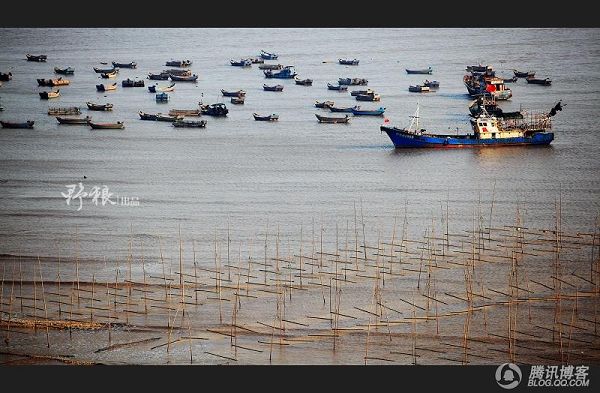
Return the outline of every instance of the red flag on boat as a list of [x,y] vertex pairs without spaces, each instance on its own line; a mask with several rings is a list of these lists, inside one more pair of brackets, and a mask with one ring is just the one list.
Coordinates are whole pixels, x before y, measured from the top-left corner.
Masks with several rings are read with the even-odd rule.
[[486,91],[488,92],[492,92],[496,91],[496,87],[492,84],[488,84],[486,87]]

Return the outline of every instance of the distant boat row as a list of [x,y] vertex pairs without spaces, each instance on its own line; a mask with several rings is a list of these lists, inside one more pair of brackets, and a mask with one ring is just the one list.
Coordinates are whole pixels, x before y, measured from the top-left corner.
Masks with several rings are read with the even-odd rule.
[[328,109],[332,112],[338,113],[341,112],[351,113],[356,116],[380,116],[384,114],[386,108],[382,107],[375,109],[362,109],[361,106],[345,107],[335,107],[334,101],[326,101],[322,102],[316,101],[314,106],[318,108]]
[[[123,129],[124,127],[123,122],[109,123],[96,123],[92,122],[90,116],[82,119],[75,119],[56,117],[60,124],[81,125],[87,124],[93,129]],[[0,121],[3,128],[16,129],[34,129],[34,121],[16,122]]]

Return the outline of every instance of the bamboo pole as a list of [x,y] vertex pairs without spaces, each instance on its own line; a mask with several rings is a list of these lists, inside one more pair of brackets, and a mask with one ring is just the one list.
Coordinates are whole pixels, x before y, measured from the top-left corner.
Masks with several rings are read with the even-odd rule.
[[[145,267],[144,250],[143,244],[143,240],[141,237],[140,242],[141,258],[143,277],[143,285],[144,289],[147,288],[146,273]],[[144,309],[145,315],[147,318],[148,311],[147,298],[147,294],[145,293],[143,294],[144,300]]]
[[[198,289],[198,284],[197,265],[196,256],[195,241],[196,240],[192,239],[193,263],[194,267],[194,273],[195,289]],[[198,291],[196,290],[194,291],[195,295],[195,301],[196,307],[198,304]]]
[[[10,333],[12,314],[12,302],[14,294],[14,281],[12,278],[14,278],[15,274],[15,266],[13,262],[12,266],[11,284],[11,288],[9,302],[8,318],[7,327],[7,334],[5,340],[6,347],[7,346],[9,346],[10,342]],[[35,329],[35,324],[34,327]]]
[[300,287],[302,290],[303,286],[302,274],[303,270],[303,224],[301,221],[300,234],[300,239],[299,260],[299,281]]
[[79,307],[80,299],[80,295],[79,291],[80,291],[79,260],[79,247],[78,232],[78,228],[77,224],[75,228],[76,230],[76,234],[75,232],[76,240],[76,261],[75,259],[76,265],[76,269],[77,299],[77,303]]
[[[42,271],[40,258],[38,254],[38,264],[40,279],[42,292],[43,306],[44,306],[45,320],[48,321],[48,313],[46,300],[45,295],[44,283]],[[50,348],[49,335],[49,327],[46,323],[46,330],[47,348]]]
[[[220,268],[220,256],[217,250],[217,235],[215,231],[214,246],[214,252],[215,274],[215,290],[218,296],[219,316],[219,323],[221,324],[223,323],[222,308],[221,287],[220,282],[220,277],[221,273]],[[266,281],[266,275],[265,278]]]
[[[34,304],[33,309],[34,307],[33,314],[34,318],[37,322],[37,278],[35,273],[35,269],[33,269],[33,274],[34,294]],[[34,332],[37,336],[37,325],[38,324],[34,323]],[[11,277],[15,278],[14,277],[14,264],[13,267],[13,274]],[[12,300],[12,293],[11,295],[11,302]],[[14,285],[14,280],[13,282],[13,287]]]
[[[61,265],[61,259],[60,244],[57,240],[56,245],[57,243],[57,249],[58,259],[57,268],[58,294],[60,295],[62,294],[61,289],[61,269],[60,271]],[[58,316],[60,320],[62,316],[62,304],[60,301],[58,304]]]
[[183,248],[181,236],[181,226],[180,223],[178,227],[179,249],[179,282],[181,299],[182,311],[182,325],[183,323],[183,319],[185,316],[185,293],[183,275]]
[[354,200],[353,204],[354,208],[354,223],[355,243],[354,254],[355,264],[355,268],[358,272],[359,268],[358,263],[358,239],[357,218],[356,203]]
[[264,252],[264,285],[268,284],[267,283],[267,269],[268,271],[267,264],[268,242],[268,228],[269,224],[267,219],[267,221],[265,233]]
[[108,323],[108,344],[109,348],[112,345],[111,334],[112,329],[111,322],[112,321],[110,307],[110,301],[109,284],[107,279],[106,282],[106,297],[107,303]]
[[90,323],[93,323],[93,319],[94,301],[94,295],[95,273],[93,273],[92,278],[91,292],[90,305]]
[[165,291],[165,302],[169,301],[168,300],[168,290],[166,274],[165,268],[165,264],[163,254],[161,237],[162,236],[158,235],[159,243],[160,258],[162,267],[163,279],[163,284]]
[[[21,253],[20,251],[19,253],[19,287],[20,307],[20,311],[22,315],[23,313],[23,295],[22,291],[23,285],[22,272]],[[59,306],[60,308],[60,303]]]
[[0,320],[1,322],[3,318],[4,304],[4,285],[5,277],[6,263],[2,263],[2,277],[0,285]]
[[227,221],[227,256],[228,276],[228,280],[231,281],[231,274],[230,265],[231,267],[230,260],[230,242],[231,244],[230,235],[230,218],[228,214]]

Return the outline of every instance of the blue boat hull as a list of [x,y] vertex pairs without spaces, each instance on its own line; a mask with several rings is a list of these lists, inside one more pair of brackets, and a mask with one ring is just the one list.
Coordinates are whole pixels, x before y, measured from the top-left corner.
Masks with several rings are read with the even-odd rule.
[[548,145],[554,140],[554,133],[544,132],[533,133],[531,137],[522,137],[495,139],[480,139],[476,138],[472,135],[467,135],[459,137],[448,135],[416,135],[402,131],[392,127],[381,126],[381,131],[385,131],[393,143],[396,148],[454,148],[488,146],[506,146],[529,145]]
[[292,79],[296,77],[298,75],[295,73],[269,73],[265,72],[265,76],[266,78],[285,79]]

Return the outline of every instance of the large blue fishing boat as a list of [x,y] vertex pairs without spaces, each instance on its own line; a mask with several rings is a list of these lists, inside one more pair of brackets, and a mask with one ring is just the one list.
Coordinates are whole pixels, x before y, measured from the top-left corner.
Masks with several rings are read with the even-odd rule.
[[401,128],[384,125],[380,127],[381,132],[386,132],[396,148],[450,148],[488,146],[540,145],[548,145],[554,140],[554,133],[547,131],[552,128],[551,117],[555,115],[557,111],[562,110],[561,102],[558,102],[548,114],[537,114],[531,113],[527,114],[521,119],[500,119],[485,112],[470,121],[474,133],[458,135],[435,134],[419,127],[419,107],[412,117],[408,128]]

